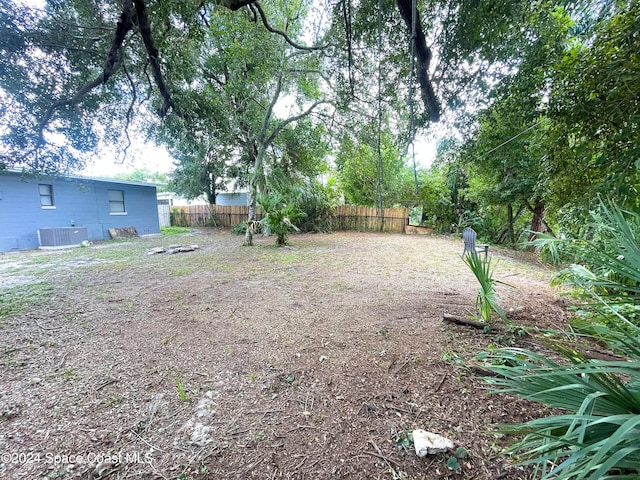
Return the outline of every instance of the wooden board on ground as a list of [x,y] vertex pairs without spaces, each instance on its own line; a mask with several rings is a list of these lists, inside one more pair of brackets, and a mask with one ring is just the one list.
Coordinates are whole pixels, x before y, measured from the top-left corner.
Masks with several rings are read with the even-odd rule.
[[112,228],[108,229],[110,235],[112,239],[121,238],[133,238],[139,236],[135,227],[133,225],[128,227]]

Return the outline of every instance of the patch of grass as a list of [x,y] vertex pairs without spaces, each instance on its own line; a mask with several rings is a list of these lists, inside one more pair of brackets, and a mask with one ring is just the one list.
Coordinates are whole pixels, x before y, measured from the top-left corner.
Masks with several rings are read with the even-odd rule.
[[108,407],[117,407],[122,403],[123,399],[123,397],[112,397],[108,399],[103,401],[102,404]]
[[302,262],[301,261],[301,259],[299,255],[293,254],[285,254],[281,255],[274,255],[273,258],[278,260],[280,262],[285,264]]
[[54,290],[54,286],[44,281],[39,283],[31,283],[14,287],[0,291],[0,318],[17,315],[25,311],[28,307],[36,305],[41,305],[47,302],[50,298]]
[[176,378],[176,388],[178,392],[179,397],[181,402],[186,402],[188,401],[188,397],[183,385],[183,380],[179,378]]
[[343,292],[352,290],[355,288],[351,285],[350,285],[337,281],[333,281],[329,283],[329,287],[333,290],[335,290],[339,292]]
[[183,269],[178,269],[170,272],[171,277],[172,276],[185,276],[190,275],[194,272],[192,268],[181,268]]
[[388,328],[384,327],[380,329],[376,332],[376,333],[386,340],[388,340],[390,337],[390,333]]
[[71,381],[75,376],[75,374],[72,368],[69,367],[65,369],[62,375],[63,380],[66,381]]
[[160,230],[161,234],[166,236],[170,236],[189,233],[191,232],[191,229],[186,227],[172,226],[168,227],[161,227]]

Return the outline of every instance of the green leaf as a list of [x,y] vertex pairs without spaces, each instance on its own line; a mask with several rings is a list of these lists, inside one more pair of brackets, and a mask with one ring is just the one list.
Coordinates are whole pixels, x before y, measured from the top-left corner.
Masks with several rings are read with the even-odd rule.
[[467,450],[463,447],[458,447],[455,452],[455,456],[460,459],[462,459],[467,458],[468,454]]
[[460,464],[457,457],[455,456],[452,456],[448,457],[447,462],[446,464],[449,469],[456,471],[460,469]]

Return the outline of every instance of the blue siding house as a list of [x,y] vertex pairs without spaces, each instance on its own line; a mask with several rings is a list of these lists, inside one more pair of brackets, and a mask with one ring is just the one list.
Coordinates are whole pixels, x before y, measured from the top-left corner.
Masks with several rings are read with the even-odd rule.
[[248,192],[222,192],[217,194],[216,201],[216,205],[223,206],[248,206]]
[[52,241],[61,238],[69,243],[79,243],[83,240],[97,241],[110,239],[109,228],[135,227],[139,235],[159,233],[159,223],[155,185],[106,179],[94,179],[79,177],[52,177],[25,175],[21,172],[5,171],[0,174],[0,252],[15,250],[35,249]]

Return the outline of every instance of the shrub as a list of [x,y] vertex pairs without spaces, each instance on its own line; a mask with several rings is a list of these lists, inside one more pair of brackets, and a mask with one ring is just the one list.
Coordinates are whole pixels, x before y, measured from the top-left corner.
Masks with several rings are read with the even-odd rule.
[[262,194],[258,196],[257,202],[264,211],[264,216],[260,223],[265,234],[276,234],[276,245],[283,246],[288,243],[288,236],[289,232],[299,230],[294,223],[297,219],[305,215],[295,203],[287,203],[281,194],[276,192],[268,194]]
[[[232,229],[232,233],[238,235],[245,235],[248,222],[244,221],[233,225]],[[259,234],[263,232],[262,224],[258,221],[254,221],[254,233]]]
[[471,251],[463,256],[463,260],[471,270],[480,284],[480,289],[476,298],[476,307],[483,321],[489,323],[491,322],[492,312],[495,312],[505,323],[511,325],[504,312],[501,308],[498,303],[499,298],[495,288],[496,284],[505,284],[493,278],[493,271],[491,267],[491,257],[484,261],[480,255],[475,251]]
[[640,474],[640,328],[621,313],[620,305],[638,306],[640,289],[640,250],[635,239],[635,214],[626,213],[614,206],[601,205],[601,215],[597,217],[599,231],[607,232],[607,245],[603,249],[600,236],[577,243],[585,264],[571,266],[559,278],[591,299],[582,308],[582,318],[574,324],[574,329],[605,344],[622,356],[619,360],[604,361],[588,359],[573,348],[550,342],[549,345],[562,360],[554,360],[543,354],[521,349],[500,349],[490,356],[492,363],[488,368],[500,376],[489,380],[495,391],[512,393],[563,411],[522,424],[501,426],[502,432],[522,435],[507,451],[520,456],[522,464],[533,464],[542,479],[637,479]]
[[187,225],[186,214],[184,210],[179,208],[172,207],[170,210],[170,222],[171,226],[181,227],[185,227],[189,225]]

